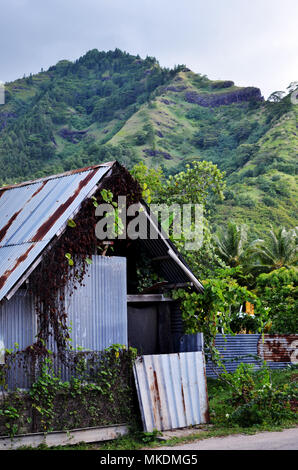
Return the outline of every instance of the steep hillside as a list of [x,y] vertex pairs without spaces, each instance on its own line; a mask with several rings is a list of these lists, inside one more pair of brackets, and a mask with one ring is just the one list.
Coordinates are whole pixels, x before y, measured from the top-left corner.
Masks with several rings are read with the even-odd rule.
[[224,202],[213,208],[213,219],[216,224],[224,222],[229,218],[248,223],[253,234],[270,224],[291,226],[298,225],[295,210],[297,203],[296,170],[297,166],[297,105],[292,105],[289,96],[277,102],[264,102],[259,89],[252,87],[237,87],[232,81],[211,81],[205,76],[193,73],[183,65],[171,70],[161,68],[155,58],[142,59],[117,50],[105,53],[92,50],[75,62],[61,61],[47,71],[6,84],[6,104],[0,107],[0,184],[28,179],[117,158],[129,167],[142,158],[148,166],[162,166],[166,174],[178,171],[189,161],[196,159],[210,160],[226,172],[227,186]]

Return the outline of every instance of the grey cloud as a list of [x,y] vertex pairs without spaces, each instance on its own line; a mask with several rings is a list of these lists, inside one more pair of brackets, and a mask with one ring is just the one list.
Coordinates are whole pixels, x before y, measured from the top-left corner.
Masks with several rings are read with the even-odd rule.
[[296,22],[298,7],[296,0],[225,0],[183,0],[50,0],[11,0],[2,4],[0,8],[0,80],[9,81],[49,67],[64,58],[71,60],[78,58],[90,49],[109,50],[117,47],[133,54],[154,55],[163,66],[171,67],[183,62],[194,71],[205,74],[211,78],[230,79],[241,85],[252,85],[260,87],[265,96],[277,89],[284,89],[292,81],[298,79],[298,65],[296,60],[298,40]]

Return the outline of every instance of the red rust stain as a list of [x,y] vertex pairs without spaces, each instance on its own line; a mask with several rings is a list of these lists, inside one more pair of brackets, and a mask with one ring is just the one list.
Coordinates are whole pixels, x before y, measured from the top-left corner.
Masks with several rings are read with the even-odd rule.
[[186,410],[185,399],[184,395],[183,384],[181,384],[182,401],[183,405],[184,413],[186,416]]
[[18,258],[15,263],[13,267],[10,269],[5,271],[5,272],[0,278],[0,289],[3,287],[8,278],[23,261],[25,261],[28,256],[30,252],[34,247],[36,245],[31,245],[24,254],[19,257]]
[[156,393],[156,397],[155,401],[160,403],[160,397],[158,383],[157,378],[156,371],[153,371],[154,381],[154,386],[153,388]]
[[112,163],[114,162],[108,162],[103,165],[97,165],[89,166],[82,168],[78,169],[70,170],[68,174],[75,174],[83,172],[94,169],[99,170],[97,169],[101,166],[112,166]]
[[0,231],[0,244],[1,242],[5,236],[7,232],[10,227],[21,211],[21,209],[14,214],[13,214],[7,223]]
[[157,425],[157,417],[158,415],[161,421],[163,420],[162,416],[161,403],[159,389],[156,371],[153,371],[154,382],[152,386],[151,387],[151,391],[154,393],[153,398],[153,408],[154,420]]
[[[9,220],[5,226],[0,230],[0,243],[4,238],[8,230],[11,226],[12,224],[23,209],[23,208],[19,210],[18,210]],[[41,191],[47,182],[48,181],[44,181],[41,185],[34,193],[26,203],[25,205],[28,204],[29,201]],[[2,194],[0,191],[0,198]]]
[[92,172],[88,173],[86,177],[79,183],[78,188],[74,192],[71,197],[69,197],[67,201],[60,205],[57,209],[49,218],[38,230],[34,236],[33,235],[32,241],[36,242],[42,240],[43,238],[59,218],[71,204],[79,194],[83,187],[85,187],[97,172],[99,170],[95,169]]
[[40,186],[33,194],[30,198],[31,201],[42,189],[43,189],[46,184],[47,184],[48,180],[46,180],[42,182]]
[[293,352],[292,343],[297,340],[297,335],[264,335],[264,343],[262,337],[260,339],[258,343],[258,353],[265,361],[278,362],[291,362],[291,356]]

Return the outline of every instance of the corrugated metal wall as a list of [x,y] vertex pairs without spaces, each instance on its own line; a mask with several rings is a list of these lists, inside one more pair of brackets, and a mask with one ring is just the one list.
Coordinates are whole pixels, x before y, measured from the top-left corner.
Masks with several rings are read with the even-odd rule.
[[127,346],[128,342],[127,337],[127,317],[126,258],[120,257],[110,257],[92,256],[92,265],[89,265],[84,280],[84,286],[80,287],[71,294],[66,296],[66,311],[68,315],[68,320],[71,331],[72,345],[75,349],[79,347],[87,350],[100,351],[113,344],[122,344]]
[[34,310],[33,300],[26,290],[20,289],[9,302],[4,302],[0,307],[0,338],[3,342],[6,349],[15,349],[15,342],[20,346],[16,349],[23,349],[30,345],[35,341],[36,329],[36,316]]
[[[5,349],[14,350],[12,351],[22,350],[34,343],[37,331],[36,318],[34,307],[33,299],[26,290],[20,289],[13,297],[10,301],[4,302],[0,307],[0,339],[3,344]],[[17,387],[22,388],[27,388],[29,384],[29,377],[21,362],[18,361],[8,370],[7,379],[8,386],[13,389]]]
[[[71,329],[70,335],[72,339],[71,346],[80,350],[101,351],[113,344],[121,344],[127,346],[127,323],[126,258],[93,256],[92,264],[88,267],[83,286],[79,286],[73,293],[69,289],[66,295],[66,309],[69,325]],[[34,301],[27,292],[19,289],[9,301],[4,301],[0,308],[0,337],[6,349],[13,349],[16,342],[18,345],[17,350],[22,350],[36,341],[37,321],[35,310]],[[31,366],[26,358],[27,369],[20,365],[12,364],[7,379],[10,388],[27,388],[29,383],[28,370]],[[60,369],[63,379],[69,379],[70,370],[63,364],[56,359],[55,366],[56,373]],[[50,339],[48,346],[55,354],[57,348]]]
[[206,382],[204,357],[202,352],[189,352],[183,353],[141,356],[136,361],[134,367],[135,378],[142,418],[144,430],[151,433],[154,429],[161,430],[175,429],[208,422],[209,418],[207,389]]
[[[261,334],[249,334],[225,335],[217,334],[215,341],[215,346],[219,351],[225,366],[228,372],[234,372],[240,363],[246,363],[253,364],[255,368],[259,368],[265,360],[268,367],[274,369],[281,369],[286,367],[290,364],[298,361],[298,335],[264,335],[264,340]],[[215,366],[209,360],[206,365],[206,373],[208,377],[216,377],[222,370]]]

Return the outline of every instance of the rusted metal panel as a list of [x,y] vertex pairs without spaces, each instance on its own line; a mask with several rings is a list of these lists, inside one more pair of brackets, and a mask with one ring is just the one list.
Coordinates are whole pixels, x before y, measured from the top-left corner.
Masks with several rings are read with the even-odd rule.
[[[265,361],[268,367],[272,369],[281,369],[286,367],[292,363],[298,363],[298,335],[264,335],[264,340],[262,334],[245,334],[227,335],[217,334],[215,340],[215,346],[219,352],[223,363],[228,373],[233,373],[240,363],[252,364],[256,370],[260,368]],[[210,361],[207,361],[206,368],[207,377],[215,377],[224,371],[223,368],[217,366]]]
[[34,260],[48,244],[47,240],[36,243],[26,243],[19,245],[5,246],[0,248],[0,300],[9,292],[21,276],[30,266]]
[[67,220],[75,214],[82,202],[92,191],[110,168],[111,164],[89,167],[80,171],[76,171],[10,187],[0,188],[0,300],[7,295],[14,285],[21,277],[40,254],[53,237],[67,224]]
[[180,428],[209,422],[209,411],[204,357],[201,351],[181,353],[141,356],[135,361],[134,372],[144,430],[151,433],[154,429],[165,430]]
[[281,362],[298,363],[298,335],[264,335],[264,341],[262,337],[258,340],[258,353],[263,360],[271,362]]

